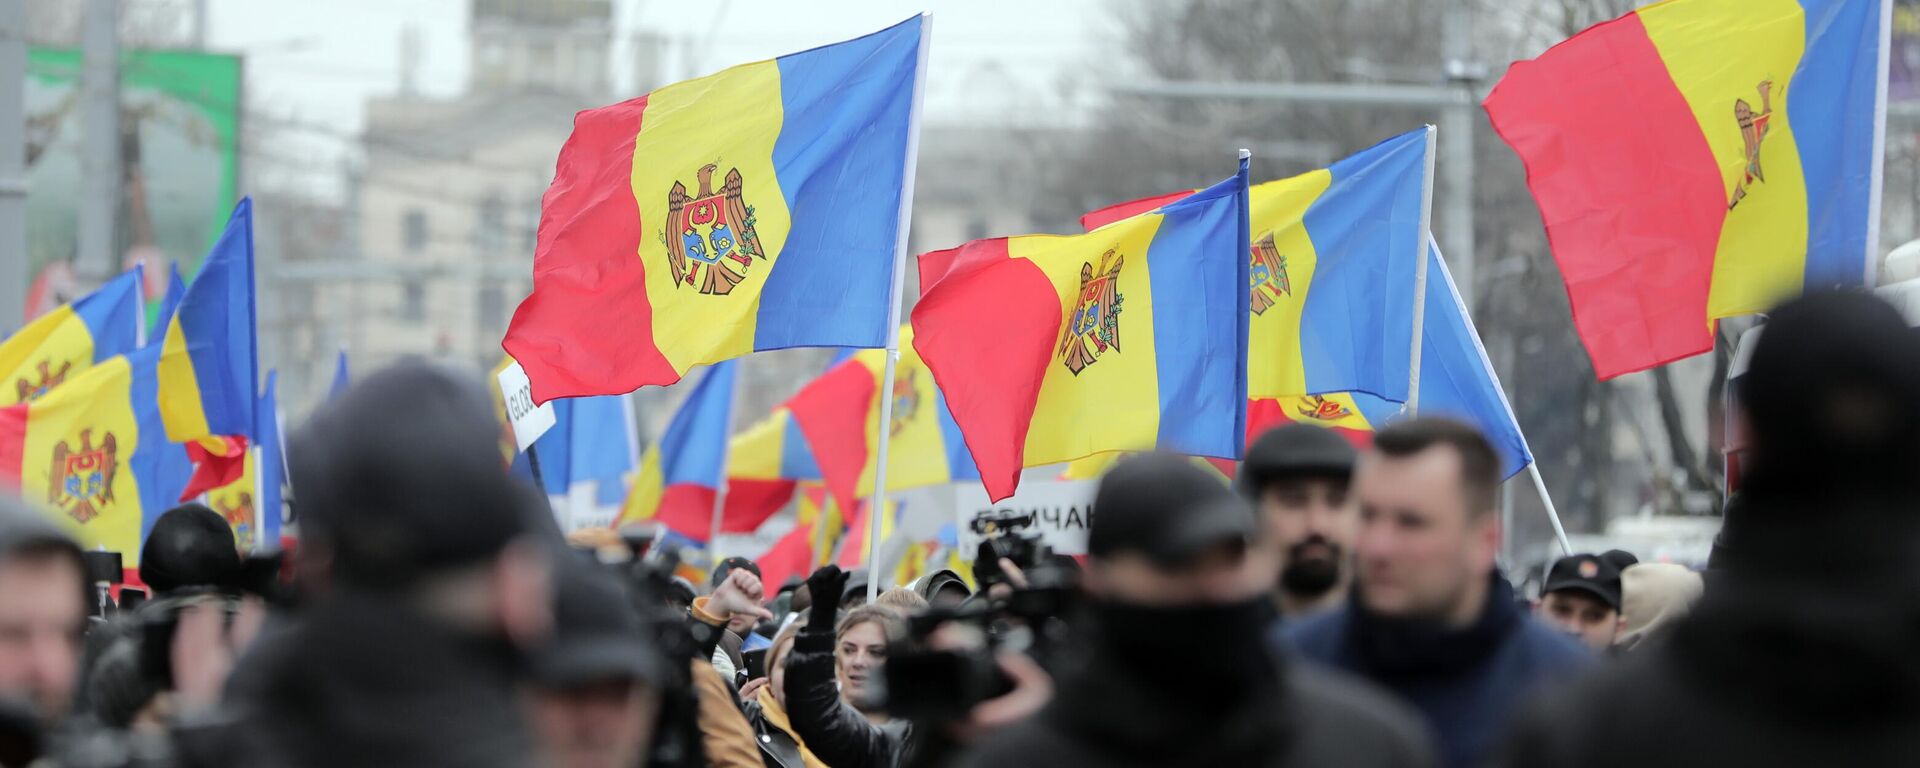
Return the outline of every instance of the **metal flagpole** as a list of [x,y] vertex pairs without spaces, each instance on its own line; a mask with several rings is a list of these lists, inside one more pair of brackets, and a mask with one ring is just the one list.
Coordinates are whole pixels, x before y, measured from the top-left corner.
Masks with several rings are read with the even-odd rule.
[[1564,555],[1573,555],[1570,544],[1559,516],[1549,494],[1545,483],[1537,467],[1537,463],[1528,463],[1528,469],[1535,487],[1546,510],[1559,544]]
[[884,506],[893,402],[892,392],[899,355],[899,328],[920,135],[922,109],[933,15],[929,13],[921,16],[921,35],[909,119],[888,316],[884,370],[880,389],[874,488],[868,514],[866,544],[868,552],[868,602],[877,599],[880,576],[878,552]]
[[1410,358],[1409,383],[1405,411],[1408,416],[1417,416],[1423,343],[1426,287],[1428,278],[1428,270],[1435,168],[1437,129],[1429,123],[1426,127],[1425,156],[1425,172],[1423,178],[1419,238],[1413,302],[1413,321]]
[[1872,157],[1865,250],[1864,285],[1871,287],[1877,284],[1880,256],[1879,243],[1883,196],[1885,158],[1885,143],[1888,109],[1892,12],[1893,0],[1881,0],[1878,42],[1878,62]]
[[[727,406],[724,427],[720,472],[715,488],[715,495],[708,544],[708,551],[710,558],[709,569],[717,567],[722,559],[719,546],[726,498],[728,494],[728,467],[730,458],[733,415],[738,389],[738,371],[730,378],[732,385],[726,394]],[[707,375],[713,375],[710,368]]]

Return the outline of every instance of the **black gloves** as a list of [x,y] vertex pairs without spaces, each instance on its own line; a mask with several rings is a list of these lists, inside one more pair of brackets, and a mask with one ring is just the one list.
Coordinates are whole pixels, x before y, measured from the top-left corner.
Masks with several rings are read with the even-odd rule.
[[829,564],[817,570],[807,578],[806,583],[811,596],[808,630],[831,634],[834,630],[838,610],[850,575],[835,565]]

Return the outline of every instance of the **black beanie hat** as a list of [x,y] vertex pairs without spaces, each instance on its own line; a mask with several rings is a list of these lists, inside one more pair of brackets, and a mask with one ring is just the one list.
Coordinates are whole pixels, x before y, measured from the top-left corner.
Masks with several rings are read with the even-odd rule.
[[223,588],[229,585],[240,564],[236,541],[226,519],[202,504],[190,503],[170,509],[157,520],[141,551],[140,578],[158,595],[186,588]]

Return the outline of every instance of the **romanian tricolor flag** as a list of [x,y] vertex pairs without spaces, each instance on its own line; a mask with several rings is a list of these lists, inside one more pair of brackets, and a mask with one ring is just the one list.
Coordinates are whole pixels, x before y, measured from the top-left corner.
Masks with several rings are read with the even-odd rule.
[[[805,386],[785,403],[819,463],[821,474],[844,508],[874,493],[880,424],[885,350],[861,350]],[[961,481],[976,481],[980,477],[958,426],[930,372],[913,344],[913,331],[911,327],[901,329],[901,348],[891,392],[887,487],[889,492]]]
[[1495,129],[1527,165],[1530,186],[1569,294],[1575,324],[1601,380],[1711,350],[1714,319],[1760,312],[1808,287],[1866,284],[1877,249],[1879,167],[1884,121],[1886,30],[1882,0],[1667,0],[1591,28],[1529,61],[1516,62],[1484,102]]
[[141,268],[137,267],[110,280],[97,291],[40,316],[0,343],[0,407],[31,401],[45,395],[56,386],[117,355],[128,354],[144,343]]
[[252,217],[250,199],[243,198],[168,322],[158,365],[160,405],[168,437],[178,443],[216,435],[255,435],[254,411],[258,394]]
[[167,442],[156,403],[156,363],[162,349],[155,345],[99,363],[38,400],[0,408],[0,488],[16,489],[22,499],[44,507],[53,519],[87,548],[121,552],[129,568],[137,564],[146,519],[172,507],[186,478],[179,446]]
[[1247,389],[1248,271],[1247,171],[1244,159],[1236,177],[1162,207],[1077,236],[1027,236],[984,240],[920,256],[922,295],[912,314],[913,344],[945,395],[991,499],[1004,499],[1016,490],[1022,468],[1068,461],[1107,451],[1159,448],[1196,455],[1238,458],[1244,440]]
[[717,493],[723,478],[736,378],[736,365],[729,360],[710,367],[679,408],[661,438],[643,454],[638,474],[615,526],[652,519],[690,540],[704,542],[709,538]]
[[925,60],[924,20],[917,17],[867,36],[678,83],[621,104],[581,112],[559,158],[555,179],[544,198],[534,257],[534,291],[517,310],[503,345],[527,370],[536,402],[559,397],[625,393],[642,386],[671,384],[695,366],[739,357],[755,351],[808,346],[878,347],[885,343],[897,236],[908,181],[918,77]]
[[[1355,391],[1372,393],[1390,400],[1406,399],[1413,328],[1405,308],[1413,304],[1416,271],[1426,235],[1421,229],[1431,132],[1431,128],[1404,133],[1320,170],[1251,187],[1250,214],[1248,391],[1251,397],[1266,398]],[[1089,230],[1162,206],[1193,193],[1186,191],[1111,206],[1082,216],[1082,226]]]

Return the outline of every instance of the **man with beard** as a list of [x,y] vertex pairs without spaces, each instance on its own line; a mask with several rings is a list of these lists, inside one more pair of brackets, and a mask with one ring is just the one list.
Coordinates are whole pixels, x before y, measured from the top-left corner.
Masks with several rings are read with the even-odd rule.
[[982,739],[961,765],[994,768],[1086,766],[1410,766],[1430,764],[1427,745],[1411,713],[1382,694],[1353,681],[1291,663],[1269,649],[1260,636],[1275,614],[1269,592],[1278,571],[1272,548],[1262,545],[1262,527],[1251,507],[1215,478],[1183,457],[1151,453],[1122,461],[1100,481],[1083,577],[1087,611],[1074,628],[1084,655],[1064,669],[1054,697],[1039,714]]
[[1276,596],[1283,617],[1296,618],[1321,612],[1344,601],[1350,579],[1348,556],[1356,529],[1356,513],[1346,502],[1357,452],[1351,444],[1332,430],[1304,424],[1289,424],[1264,433],[1249,449],[1237,482],[1241,492],[1260,512],[1267,544],[1284,556]]

